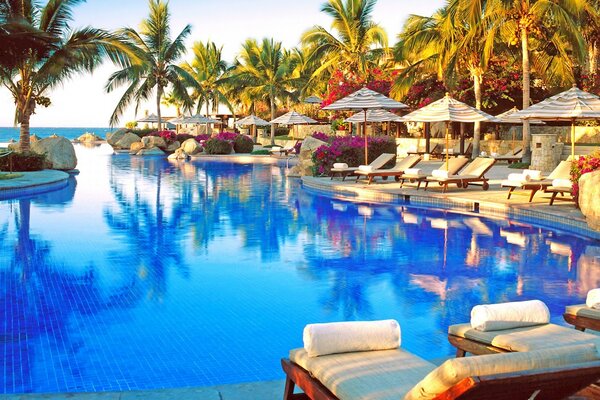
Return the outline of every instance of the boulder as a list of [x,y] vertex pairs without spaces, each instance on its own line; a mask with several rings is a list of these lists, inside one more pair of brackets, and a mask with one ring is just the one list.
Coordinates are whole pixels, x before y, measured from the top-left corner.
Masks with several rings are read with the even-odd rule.
[[172,142],[173,143],[168,144],[165,150],[165,151],[169,153],[173,153],[175,151],[180,148],[180,142],[176,141]]
[[140,140],[139,142],[135,142],[131,144],[130,149],[130,154],[137,154],[140,150],[144,148],[144,146],[142,142]]
[[316,149],[322,146],[327,144],[327,143],[309,136],[302,141],[302,145],[300,149],[298,164],[292,168],[288,174],[288,176],[294,176],[298,177],[305,176],[313,176],[313,168],[314,164],[312,160],[312,155]]
[[192,138],[185,140],[182,145],[181,148],[186,154],[190,155],[194,155],[199,153],[202,151],[202,147],[195,139]]
[[77,164],[77,159],[73,145],[69,140],[63,137],[50,137],[48,138],[42,139],[31,144],[31,151],[35,153],[45,155],[49,168],[59,170],[70,170],[75,168]]
[[144,148],[149,149],[154,148],[152,147],[157,147],[161,149],[165,149],[167,148],[167,144],[165,140],[161,137],[159,136],[144,136],[142,139],[142,143],[144,144]]
[[106,141],[107,139],[108,144],[114,147],[117,143],[127,132],[128,131],[124,129],[120,129],[112,133],[108,133],[106,136]]
[[135,154],[139,156],[158,155],[165,155],[164,151],[156,147],[151,147],[153,148],[144,148],[137,152],[139,153]]
[[85,132],[87,133],[85,133],[77,138],[77,141],[82,142],[93,142],[100,141],[103,139],[93,133]]
[[596,170],[582,175],[579,180],[579,206],[586,219],[587,223],[592,229],[600,231],[600,201],[597,200],[600,199],[600,170]]
[[30,136],[30,143],[36,142],[40,140],[41,140],[41,136],[40,138],[39,136],[35,134]]
[[120,149],[130,149],[132,144],[136,142],[140,142],[141,140],[138,135],[128,132],[127,132],[113,145],[111,145],[115,148]]
[[168,159],[173,160],[187,160],[189,157],[183,150],[182,148],[179,148],[173,153],[168,156]]

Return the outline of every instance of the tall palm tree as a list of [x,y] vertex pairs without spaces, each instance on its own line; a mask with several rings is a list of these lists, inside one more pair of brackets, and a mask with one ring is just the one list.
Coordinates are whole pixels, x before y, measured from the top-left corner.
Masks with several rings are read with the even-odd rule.
[[206,106],[206,115],[209,116],[209,106],[212,105],[212,111],[217,112],[219,104],[225,104],[233,113],[233,107],[230,103],[226,95],[225,82],[221,79],[228,68],[226,61],[222,59],[222,47],[218,48],[214,42],[208,41],[206,43],[196,42],[193,46],[192,50],[194,58],[190,63],[186,62],[182,66],[194,79],[193,87],[192,99],[197,101],[197,111],[199,112],[203,104]]
[[333,33],[321,26],[315,26],[304,33],[301,40],[303,44],[311,47],[313,51],[310,57],[321,61],[322,65],[314,74],[318,75],[329,69],[337,68],[364,76],[370,67],[376,65],[386,53],[388,45],[387,34],[383,28],[372,21],[372,12],[377,0],[329,0],[322,5],[321,11],[330,16],[333,20],[332,25]]
[[51,103],[46,93],[79,73],[92,71],[108,56],[113,62],[126,63],[126,59],[135,62],[136,57],[118,35],[91,27],[73,29],[69,25],[72,20],[72,8],[85,0],[52,0],[43,4],[33,0],[0,0],[0,11],[3,19],[8,25],[4,25],[5,32],[11,36],[11,26],[20,33],[17,37],[11,37],[12,47],[5,46],[6,41],[1,41],[3,50],[16,57],[9,63],[1,63],[0,68],[0,81],[12,94],[16,107],[15,122],[20,125],[20,151],[27,151],[30,147],[30,120],[37,106],[48,107]]
[[108,93],[125,84],[129,85],[116,107],[110,119],[110,124],[115,125],[127,107],[134,100],[136,104],[136,114],[141,102],[149,100],[154,91],[156,103],[158,120],[158,130],[162,130],[160,105],[166,87],[171,85],[174,94],[184,101],[184,107],[191,107],[191,100],[186,89],[186,84],[193,84],[193,79],[188,72],[176,64],[177,60],[184,54],[186,50],[184,42],[191,32],[191,26],[187,25],[172,41],[170,37],[170,15],[168,9],[168,3],[162,0],[149,0],[150,12],[148,18],[142,21],[140,32],[130,28],[124,28],[120,31],[135,50],[135,56],[142,61],[137,64],[128,59],[122,64],[123,68],[110,76],[105,88]]
[[[272,39],[264,38],[260,44],[254,39],[247,39],[242,48],[226,81],[229,85],[241,88],[240,97],[250,101],[262,100],[268,102],[271,113],[271,120],[276,117],[276,107],[277,101],[283,101],[291,96],[289,89],[291,77],[291,65],[284,52],[281,42],[276,42]],[[275,126],[271,124],[271,144],[274,144]]]
[[183,103],[184,103],[176,94],[171,91],[172,92],[167,92],[164,96],[161,102],[162,105],[164,105],[168,107],[175,107],[176,111],[177,117],[180,117],[182,114]]

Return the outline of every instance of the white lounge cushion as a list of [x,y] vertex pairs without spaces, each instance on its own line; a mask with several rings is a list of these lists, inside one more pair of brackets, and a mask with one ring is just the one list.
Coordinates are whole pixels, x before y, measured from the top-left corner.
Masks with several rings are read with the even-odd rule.
[[552,185],[553,187],[566,188],[570,188],[572,187],[572,183],[571,180],[567,179],[556,179],[552,180]]
[[522,371],[527,371],[593,362],[598,360],[598,351],[593,343],[573,346],[560,347],[519,353],[508,353],[449,359],[429,374],[412,389],[403,399],[408,400],[429,400],[444,392],[464,379],[470,377],[490,375]]
[[360,165],[358,168],[359,171],[368,172],[373,172],[374,170],[374,168],[370,165]]
[[348,168],[348,164],[346,163],[334,163],[333,166],[334,169],[344,169]]
[[359,321],[313,324],[307,325],[304,329],[303,335],[304,347],[310,357],[320,356],[329,354],[353,352],[394,349],[399,347],[401,342],[400,327],[397,321],[393,320],[382,320],[380,321]]
[[566,313],[574,315],[579,316],[600,320],[600,309],[593,308],[589,307],[585,304],[574,305],[566,306],[565,311]]
[[542,171],[536,170],[526,169],[523,171],[523,175],[528,181],[531,180],[538,180],[542,179],[541,172]]
[[591,308],[596,309],[600,309],[600,288],[596,288],[589,291],[586,298],[586,305]]
[[306,370],[333,393],[337,398],[345,400],[400,400],[417,383],[430,372],[435,369],[435,365],[421,358],[402,349],[336,354],[310,358],[304,349],[295,349],[290,352],[290,360]]
[[435,178],[443,179],[447,179],[449,175],[447,170],[433,170],[431,176]]
[[423,175],[423,173],[421,169],[417,168],[408,168],[410,169],[406,169],[404,172],[405,175],[410,175],[419,176]]
[[538,300],[529,300],[531,301],[514,302],[473,306],[471,313],[471,324],[473,328],[483,331],[488,331],[499,330],[550,323],[550,313],[548,307],[542,302]]
[[508,181],[515,182],[525,182],[531,179],[529,176],[522,173],[510,173],[508,176]]

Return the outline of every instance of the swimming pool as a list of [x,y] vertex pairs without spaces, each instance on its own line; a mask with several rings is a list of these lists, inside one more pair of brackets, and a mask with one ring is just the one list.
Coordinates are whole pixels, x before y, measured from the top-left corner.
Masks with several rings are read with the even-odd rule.
[[580,302],[589,289],[600,285],[600,246],[599,242],[529,225],[433,210],[421,210],[400,205],[379,206],[341,202],[306,192],[279,167],[208,162],[173,164],[159,158],[143,158],[108,154],[106,147],[78,148],[80,175],[61,191],[0,202],[0,352],[2,363],[1,393],[128,390],[188,386],[202,386],[283,378],[278,361],[293,347],[302,346],[302,329],[306,323],[344,320],[394,318],[401,322],[403,347],[429,360],[454,354],[446,338],[447,325],[467,321],[471,307],[479,303],[540,298],[547,302],[557,324],[564,305]]

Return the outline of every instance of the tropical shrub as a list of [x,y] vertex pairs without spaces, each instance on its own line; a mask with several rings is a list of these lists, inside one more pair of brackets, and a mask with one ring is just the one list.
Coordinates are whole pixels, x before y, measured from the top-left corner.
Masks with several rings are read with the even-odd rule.
[[[355,167],[365,162],[364,155],[364,150],[365,142],[363,137],[353,136],[347,136],[343,137],[331,137],[328,144],[317,148],[312,157],[315,167],[315,174],[318,175],[328,174],[335,163],[344,163]],[[368,138],[368,159],[372,161],[383,153],[389,153],[396,154],[397,146],[393,137],[387,136],[375,136]],[[395,164],[395,160],[391,160],[385,167],[391,167]]]
[[194,135],[183,133],[176,135],[176,141],[182,143],[187,140],[190,139],[194,139],[195,137]]
[[318,140],[324,141],[325,142],[329,142],[332,137],[322,132],[318,131],[311,133],[311,135],[312,137]]
[[572,190],[572,194],[575,200],[576,204],[578,204],[579,188],[579,180],[581,176],[587,173],[595,171],[600,169],[600,151],[596,151],[586,156],[582,156],[577,159],[572,165],[571,172],[571,180],[573,183]]
[[162,131],[156,131],[149,134],[148,136],[157,136],[162,138],[168,143],[174,142],[177,138],[176,132],[168,130],[164,130]]
[[254,145],[253,139],[245,135],[237,135],[237,136],[234,140],[233,145],[234,151],[237,153],[250,153],[253,151]]
[[201,143],[209,139],[212,136],[209,134],[198,134],[200,135],[196,135],[194,138],[197,142]]
[[45,169],[46,165],[46,159],[44,155],[31,152],[14,152],[8,155],[0,157],[0,171],[13,171],[17,172],[36,171]]
[[233,142],[238,135],[239,137],[239,134],[234,132],[230,132],[224,131],[225,132],[221,132],[216,135],[215,138],[222,140]]
[[141,138],[150,134],[154,132],[156,132],[156,128],[146,128],[142,129],[129,129],[126,131],[133,133],[137,135]]
[[205,151],[207,154],[214,155],[223,155],[232,153],[233,147],[231,141],[221,139],[217,137],[215,137],[207,140],[204,145]]
[[260,150],[255,150],[251,152],[251,155],[269,155],[272,153],[268,150],[264,149],[258,149]]

